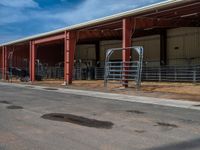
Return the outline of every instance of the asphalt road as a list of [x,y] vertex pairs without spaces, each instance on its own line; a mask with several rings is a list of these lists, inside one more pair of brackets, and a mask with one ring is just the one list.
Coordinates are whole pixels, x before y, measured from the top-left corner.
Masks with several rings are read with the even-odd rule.
[[[42,91],[40,90],[35,90],[30,87],[22,88],[18,87],[4,86],[0,85],[0,150],[97,150],[170,150],[200,150],[200,111],[194,110],[146,104],[135,103],[112,100],[69,94],[64,94],[51,90]],[[54,114],[53,119],[48,120],[49,118],[42,115],[56,113],[59,114]],[[59,116],[63,114],[65,116]]]

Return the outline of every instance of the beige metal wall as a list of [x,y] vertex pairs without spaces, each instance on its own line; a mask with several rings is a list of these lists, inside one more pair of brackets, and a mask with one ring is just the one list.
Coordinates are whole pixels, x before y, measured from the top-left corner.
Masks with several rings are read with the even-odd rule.
[[[100,44],[100,52],[101,50],[100,55],[100,61],[104,61],[105,59],[106,54],[106,50],[107,50],[111,48],[118,48],[122,47],[122,42],[118,40],[114,40],[112,41],[101,41]],[[122,54],[119,50],[119,52],[113,53],[113,54],[111,58],[113,60],[121,60],[122,58]]]
[[146,62],[146,66],[159,66],[160,64],[159,59],[160,61],[160,35],[156,35],[152,36],[149,36],[133,39],[133,46],[143,46],[144,48],[144,61]]
[[[148,67],[149,65],[154,66],[159,66],[159,61],[158,63],[160,56],[160,36],[158,35],[153,35],[155,36],[150,36],[139,38],[133,39],[132,45],[133,44],[135,46],[143,46],[145,50],[144,53],[144,60],[150,63],[147,63]],[[105,57],[106,50],[110,48],[118,48],[122,46],[122,42],[120,41],[102,41],[101,44],[101,61],[104,61]],[[122,56],[123,55],[119,52],[115,53],[114,52],[112,59],[119,60],[121,60]],[[136,55],[134,52],[132,56],[134,58]]]
[[76,49],[75,55],[75,59],[80,60],[80,59],[83,60],[96,60],[96,56],[95,45],[89,44],[91,45],[78,45]]
[[[178,28],[176,29],[171,29],[167,31],[167,51],[168,65],[181,65],[196,64],[200,64],[200,28]],[[136,46],[143,46],[144,48],[144,61],[146,62],[146,66],[159,66],[160,64],[160,35],[156,35],[152,36],[149,36],[138,38],[133,39],[133,45]],[[78,59],[87,60],[95,60],[95,45],[79,45],[76,52],[77,53],[77,57]],[[104,62],[105,58],[105,54],[107,49],[112,48],[118,48],[122,46],[122,42],[117,40],[112,40],[114,41],[101,41],[100,44],[100,61]],[[121,60],[122,53],[118,52],[113,55],[112,59],[119,60]]]
[[174,29],[168,30],[167,41],[167,52],[168,64],[171,65],[181,65],[200,64],[200,28],[177,28],[179,29]]

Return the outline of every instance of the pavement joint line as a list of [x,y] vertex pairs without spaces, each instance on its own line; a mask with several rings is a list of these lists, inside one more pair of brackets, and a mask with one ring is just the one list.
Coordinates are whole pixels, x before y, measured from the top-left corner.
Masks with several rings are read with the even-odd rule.
[[[138,96],[134,96],[122,94],[108,93],[92,91],[84,90],[71,89],[57,88],[59,90],[54,91],[47,91],[49,92],[63,93],[68,94],[72,94],[77,95],[94,97],[99,98],[103,98],[113,100],[123,101],[128,102],[139,103],[155,105],[172,107],[189,109],[198,110],[200,110],[200,107],[195,107],[195,105],[200,105],[200,102],[195,102],[183,100],[178,100],[170,99],[158,98],[148,97]],[[27,84],[22,84],[10,83],[0,82],[0,85],[12,86],[17,87],[27,88],[28,90]],[[35,88],[31,88],[31,90],[40,90],[48,92],[44,89],[46,88],[50,88],[46,86],[30,85]]]

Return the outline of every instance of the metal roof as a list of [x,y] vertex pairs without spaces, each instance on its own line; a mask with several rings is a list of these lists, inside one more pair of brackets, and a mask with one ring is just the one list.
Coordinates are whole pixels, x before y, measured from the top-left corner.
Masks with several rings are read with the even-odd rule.
[[168,0],[166,1],[154,4],[139,8],[124,12],[109,16],[98,19],[93,20],[86,22],[78,24],[77,24],[63,28],[62,28],[48,32],[31,36],[17,40],[16,40],[9,42],[0,44],[0,46],[12,45],[13,44],[24,42],[38,38],[40,38],[51,35],[63,32],[67,30],[67,31],[72,30],[83,28],[89,26],[96,25],[102,23],[111,21],[119,19],[130,16],[135,15],[136,15],[150,11],[157,11],[158,9],[173,6],[179,4],[183,4],[181,3],[192,1],[190,0]]

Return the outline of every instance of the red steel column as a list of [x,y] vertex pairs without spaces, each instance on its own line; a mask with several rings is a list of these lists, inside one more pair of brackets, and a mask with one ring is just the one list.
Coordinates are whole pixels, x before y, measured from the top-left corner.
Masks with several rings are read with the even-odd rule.
[[2,50],[2,78],[4,81],[5,69],[5,47],[3,45]]
[[74,56],[76,45],[76,32],[74,31],[67,31],[65,32],[64,47],[64,84],[67,85],[72,84],[73,74],[74,60]]
[[4,79],[5,81],[8,77],[8,73],[7,75],[8,69],[8,49],[6,45],[4,48]]
[[33,82],[35,81],[35,56],[36,50],[35,49],[35,45],[33,41],[30,42],[30,46],[29,50],[30,48],[29,56],[30,54],[29,61],[29,71],[30,81]]
[[[132,45],[132,25],[131,20],[130,18],[127,18],[123,19],[123,43],[122,47],[124,48],[133,46]],[[124,61],[129,61],[130,59],[131,53],[130,55],[130,50],[123,50],[123,55],[122,53],[123,57],[122,56],[123,60]]]
[[[124,19],[123,20],[123,37],[122,48],[124,48],[131,47],[132,45],[132,23],[131,18],[126,18]],[[123,50],[122,54],[123,64],[126,65],[125,62],[130,61],[131,54],[131,50]],[[127,82],[126,78],[124,79],[125,87],[127,87],[128,81]],[[124,68],[124,70],[128,70],[128,68]],[[127,73],[125,72],[124,72],[125,74]]]

